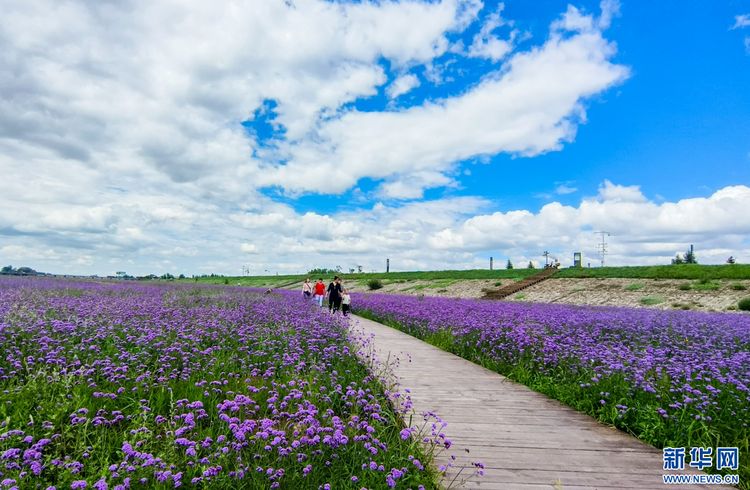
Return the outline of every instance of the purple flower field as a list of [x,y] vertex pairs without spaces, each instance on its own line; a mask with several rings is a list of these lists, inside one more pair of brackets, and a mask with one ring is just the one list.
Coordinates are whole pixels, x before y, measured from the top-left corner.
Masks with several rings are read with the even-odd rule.
[[296,295],[261,295],[245,289],[156,284],[90,282],[66,280],[4,278],[0,280],[0,487],[4,489],[162,489],[178,487],[236,489],[277,488],[300,489],[341,489],[436,488],[436,474],[430,470],[421,446],[402,425],[379,380],[356,354],[343,321],[313,308]]
[[526,305],[514,303],[439,298],[365,294],[352,298],[356,313],[387,324],[509,377],[633,434],[658,447],[737,446],[740,452],[740,482],[749,482],[750,366],[750,315],[713,314],[684,311],[660,311],[647,309],[603,308],[540,304]]

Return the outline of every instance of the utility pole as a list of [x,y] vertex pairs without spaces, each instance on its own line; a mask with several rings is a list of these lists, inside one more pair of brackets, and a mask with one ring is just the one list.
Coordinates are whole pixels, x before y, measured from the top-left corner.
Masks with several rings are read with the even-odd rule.
[[388,258],[386,261],[386,273],[389,273],[390,265],[390,261]]
[[600,234],[602,239],[601,244],[598,244],[598,249],[601,256],[601,267],[605,267],[605,257],[608,252],[607,248],[608,244],[605,241],[605,235],[610,237],[610,233],[606,231],[601,231],[597,232],[594,232],[594,234]]
[[548,260],[550,253],[548,251],[544,251],[543,254],[545,257],[545,268],[549,267],[548,266]]

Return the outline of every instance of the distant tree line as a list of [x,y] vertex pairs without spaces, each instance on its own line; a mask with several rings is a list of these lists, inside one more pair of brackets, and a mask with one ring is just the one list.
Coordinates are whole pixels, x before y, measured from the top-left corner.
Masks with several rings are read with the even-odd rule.
[[28,276],[34,276],[38,275],[37,271],[29,267],[21,267],[14,269],[12,265],[1,267],[0,271],[0,275]]

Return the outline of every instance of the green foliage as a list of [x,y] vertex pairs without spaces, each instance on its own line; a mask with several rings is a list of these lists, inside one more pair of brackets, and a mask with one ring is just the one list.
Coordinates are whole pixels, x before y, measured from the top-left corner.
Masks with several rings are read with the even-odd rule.
[[324,268],[316,268],[307,272],[307,276],[325,276],[333,273],[334,271],[330,269]]
[[715,280],[722,279],[745,280],[750,278],[750,264],[737,264],[730,267],[723,265],[692,265],[686,264],[679,267],[673,267],[669,265],[654,266],[615,267],[593,268],[575,268],[561,269],[553,275],[551,279],[564,278],[580,278],[584,277],[601,278],[657,279],[678,279],[695,280],[706,278]]
[[716,290],[720,289],[720,284],[710,279],[704,277],[699,280],[695,283],[690,286],[695,290],[706,291]]
[[12,265],[8,265],[1,268],[0,270],[0,274],[7,275],[23,275],[34,276],[38,273],[33,269],[29,267],[20,267],[17,269],[13,269]]
[[515,269],[514,268],[513,263],[512,263],[510,259],[509,258],[506,265],[506,269],[509,270]]
[[432,284],[428,286],[430,289],[434,289],[445,288],[457,283],[461,281],[450,279],[444,279],[438,281],[434,284]]
[[522,294],[517,294],[515,297],[515,299],[523,299],[527,297],[527,294],[526,294],[520,293]]
[[229,284],[228,278],[227,280],[225,277],[224,282],[225,285]]
[[371,290],[377,290],[382,288],[383,287],[383,283],[378,279],[370,279],[367,283],[368,289]]
[[689,250],[684,253],[683,258],[684,263],[689,265],[692,264],[697,265],[698,263],[696,259],[695,254],[693,250]]
[[750,311],[750,297],[746,297],[748,298],[744,298],[739,301],[737,306],[739,310],[744,311]]
[[647,296],[642,298],[641,297],[640,303],[645,306],[654,305],[659,304],[664,302],[664,298],[660,296]]
[[746,290],[746,286],[742,283],[737,282],[730,285],[731,289],[740,291],[742,290]]
[[693,250],[689,249],[681,257],[678,253],[675,258],[676,259],[672,259],[672,265],[677,265],[690,264],[697,265],[698,263],[696,259],[695,254]]
[[496,281],[498,282],[493,283],[493,286],[498,287],[502,285],[502,282],[500,281]]
[[645,287],[645,283],[641,282],[636,282],[638,283],[633,283],[626,286],[624,290],[630,291],[634,291],[639,290]]
[[686,291],[688,291],[692,289],[692,287],[690,283],[684,283],[679,285],[679,290]]
[[530,260],[528,266],[527,264],[527,269],[535,269],[534,263],[531,261]]

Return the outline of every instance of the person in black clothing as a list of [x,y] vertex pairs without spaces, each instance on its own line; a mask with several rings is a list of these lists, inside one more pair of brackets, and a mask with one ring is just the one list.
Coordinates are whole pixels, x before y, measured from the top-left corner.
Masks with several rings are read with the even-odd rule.
[[340,279],[336,275],[333,280],[329,285],[327,290],[329,297],[329,310],[333,313],[337,312],[341,305],[341,299],[342,287]]

